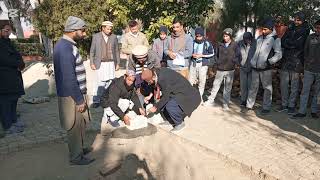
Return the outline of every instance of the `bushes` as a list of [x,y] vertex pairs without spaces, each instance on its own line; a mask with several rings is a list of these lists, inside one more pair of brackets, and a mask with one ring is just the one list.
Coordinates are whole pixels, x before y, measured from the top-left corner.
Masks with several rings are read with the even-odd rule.
[[24,43],[18,42],[22,40],[13,41],[16,48],[20,53],[23,56],[45,56],[45,51],[43,45],[39,43],[31,43],[27,41],[31,41],[27,39],[23,41],[28,43]]

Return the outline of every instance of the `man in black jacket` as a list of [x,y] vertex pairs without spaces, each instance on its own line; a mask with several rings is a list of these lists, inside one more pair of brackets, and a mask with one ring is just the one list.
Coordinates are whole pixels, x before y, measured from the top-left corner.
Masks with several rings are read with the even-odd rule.
[[9,38],[12,31],[12,27],[8,24],[4,24],[6,25],[1,25],[0,30],[0,81],[2,82],[0,85],[0,119],[3,127],[7,134],[9,134],[23,131],[23,125],[17,121],[16,110],[18,98],[22,95],[25,94],[21,72],[24,69],[25,65],[20,54],[14,47],[12,43]]
[[[301,12],[295,14],[294,20],[294,24],[290,25],[288,29],[282,38],[281,44],[283,49],[284,49],[283,54],[283,61],[280,75],[281,85],[282,106],[277,110],[280,112],[287,111],[291,115],[295,113],[296,100],[298,95],[300,77],[300,73],[303,73],[304,53],[304,45],[307,38],[310,32],[308,24],[305,20],[305,15]],[[289,82],[291,87],[289,95]]]
[[156,113],[163,112],[164,117],[172,124],[174,128],[170,131],[174,132],[182,130],[185,126],[184,119],[187,116],[191,116],[192,112],[198,107],[201,101],[200,95],[198,90],[191,85],[182,75],[175,71],[168,68],[160,68],[162,69],[147,70],[143,71],[141,76],[143,80],[154,86],[157,91],[161,90],[162,94],[160,101],[155,104],[149,111],[149,112],[153,113],[158,112]]
[[215,105],[214,101],[222,83],[222,81],[224,85],[223,98],[223,109],[225,110],[229,110],[229,102],[230,100],[233,81],[234,75],[235,65],[239,63],[241,56],[240,52],[239,47],[235,41],[234,42],[232,38],[233,30],[230,28],[228,28],[223,31],[223,42],[218,44],[216,55],[217,57],[216,67],[217,65],[217,71],[210,96],[209,96],[207,101],[202,105],[207,106],[213,106]]
[[[112,122],[117,122],[117,120],[123,120],[126,125],[130,125],[130,118],[126,113],[129,108],[129,104],[133,102],[133,105],[132,110],[137,114],[145,115],[145,113],[140,104],[139,99],[136,93],[134,84],[135,80],[135,72],[130,70],[129,69],[125,75],[118,78],[114,79],[108,89],[102,94],[100,105],[104,108],[110,108],[117,117],[119,119],[110,119],[111,117],[112,116],[108,115],[104,118],[108,118],[108,123],[110,123],[114,126],[118,126]],[[125,107],[121,107],[124,105],[118,105],[124,103],[119,103],[119,101],[125,102]]]

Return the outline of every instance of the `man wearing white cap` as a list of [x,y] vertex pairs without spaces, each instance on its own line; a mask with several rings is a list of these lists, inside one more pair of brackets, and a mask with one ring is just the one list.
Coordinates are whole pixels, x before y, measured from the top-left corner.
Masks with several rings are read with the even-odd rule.
[[97,33],[93,35],[92,42],[90,50],[90,61],[91,69],[97,71],[97,77],[96,84],[93,91],[94,92],[93,103],[92,107],[98,107],[100,101],[100,97],[105,89],[111,84],[111,80],[115,78],[115,70],[119,69],[120,58],[120,54],[118,41],[116,36],[112,32],[113,23],[109,21],[104,21],[101,25],[101,32]]
[[135,79],[135,72],[129,69],[125,75],[118,78],[114,79],[109,88],[105,91],[101,97],[101,105],[104,109],[104,113],[103,118],[101,124],[101,133],[104,134],[104,130],[107,124],[110,124],[114,127],[119,127],[120,125],[119,123],[122,119],[126,125],[130,125],[130,118],[127,114],[127,111],[132,109],[136,114],[146,115],[141,106],[137,95],[135,91],[134,85]]
[[135,85],[138,90],[139,94],[141,93],[143,96],[139,96],[141,103],[143,104],[144,95],[145,96],[148,96],[153,89],[152,89],[145,83],[141,80],[141,73],[146,69],[160,68],[161,66],[160,61],[161,61],[159,57],[156,53],[155,51],[148,49],[148,47],[143,45],[139,45],[135,47],[134,47],[132,51],[132,55],[129,58],[128,70],[133,70],[136,74],[136,78]]

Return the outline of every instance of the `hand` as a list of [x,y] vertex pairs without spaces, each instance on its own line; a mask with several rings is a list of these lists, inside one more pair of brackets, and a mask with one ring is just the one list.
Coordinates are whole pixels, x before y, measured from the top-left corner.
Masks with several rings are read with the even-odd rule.
[[141,115],[145,116],[146,114],[144,110],[145,109],[139,108],[139,111]]
[[176,58],[176,54],[171,51],[170,50],[168,54],[171,59],[175,59]]
[[152,98],[153,94],[154,93],[150,93],[150,95],[144,98],[144,102],[147,104],[148,104],[150,99]]
[[78,112],[82,113],[83,112],[86,110],[86,103],[85,102],[81,104],[76,106]]
[[90,65],[92,70],[96,70],[96,66],[93,64]]
[[154,106],[148,110],[148,112],[155,113],[157,110],[158,109]]
[[125,115],[123,119],[124,123],[129,126],[130,124],[130,120],[131,120],[129,116],[127,115]]
[[117,64],[115,70],[116,71],[118,71],[120,68],[119,64]]

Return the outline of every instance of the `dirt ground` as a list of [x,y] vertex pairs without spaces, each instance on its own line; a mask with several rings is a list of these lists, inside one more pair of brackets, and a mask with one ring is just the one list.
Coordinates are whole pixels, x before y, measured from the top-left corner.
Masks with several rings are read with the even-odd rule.
[[[97,160],[92,165],[86,166],[70,166],[68,162],[67,145],[62,143],[43,145],[35,148],[9,155],[0,163],[1,176],[1,180],[52,180],[56,179],[77,180],[95,179],[100,180],[105,179],[130,180],[134,179],[143,180],[157,179],[164,180],[214,180],[239,180],[254,179],[253,177],[228,163],[216,154],[190,142],[186,141],[175,135],[170,134],[162,130],[158,130],[156,134],[149,136],[130,139],[119,139],[93,134],[88,135],[88,144],[93,141],[92,146],[95,150],[89,155]],[[109,167],[115,167],[112,171],[108,172]]]

